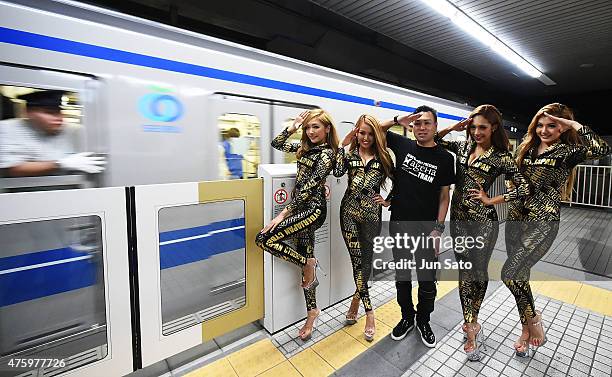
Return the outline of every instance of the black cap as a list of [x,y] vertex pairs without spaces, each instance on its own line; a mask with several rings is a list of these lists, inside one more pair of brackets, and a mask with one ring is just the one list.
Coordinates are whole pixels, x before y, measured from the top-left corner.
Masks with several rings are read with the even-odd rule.
[[44,91],[38,91],[18,96],[18,98],[27,102],[26,105],[28,108],[33,107],[42,107],[56,109],[60,109],[62,97],[66,92],[59,90],[48,90]]

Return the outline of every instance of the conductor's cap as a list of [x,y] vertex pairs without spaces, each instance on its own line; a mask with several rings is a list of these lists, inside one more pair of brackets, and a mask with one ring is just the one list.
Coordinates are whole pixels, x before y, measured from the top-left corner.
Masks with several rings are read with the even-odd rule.
[[66,92],[59,90],[48,90],[44,91],[38,91],[18,96],[19,99],[26,101],[26,105],[28,108],[35,107],[41,107],[59,110],[61,107],[62,97]]

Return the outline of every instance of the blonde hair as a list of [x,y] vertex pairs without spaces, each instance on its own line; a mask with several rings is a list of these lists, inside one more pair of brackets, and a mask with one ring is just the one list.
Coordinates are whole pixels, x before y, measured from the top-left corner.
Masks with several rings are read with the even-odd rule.
[[[574,120],[574,114],[570,108],[560,103],[552,103],[543,107],[536,113],[528,127],[527,132],[517,150],[517,164],[521,169],[524,159],[532,148],[539,146],[541,142],[536,132],[539,119],[544,116],[544,112],[557,117]],[[576,131],[572,127],[561,134],[559,142],[566,144],[581,144],[581,141]],[[564,186],[561,191],[561,198],[565,200],[569,199],[573,186],[575,178],[575,167],[571,172]]]
[[[371,115],[364,114],[359,117],[355,125],[359,127],[364,124],[370,127],[373,132],[375,140],[375,146],[374,151],[381,163],[386,177],[391,178],[393,169],[393,163],[386,147],[386,135],[382,130],[379,121]],[[358,142],[355,137],[351,142],[349,149],[351,152],[356,150],[358,146]],[[385,185],[383,182],[383,188]]]
[[337,152],[339,141],[333,121],[329,113],[322,109],[314,109],[309,111],[308,115],[304,120],[302,128],[302,134],[300,142],[301,145],[296,154],[298,159],[315,146],[309,139],[305,130],[306,125],[313,120],[319,120],[326,128],[330,128],[327,134],[326,142],[332,149],[335,154]]

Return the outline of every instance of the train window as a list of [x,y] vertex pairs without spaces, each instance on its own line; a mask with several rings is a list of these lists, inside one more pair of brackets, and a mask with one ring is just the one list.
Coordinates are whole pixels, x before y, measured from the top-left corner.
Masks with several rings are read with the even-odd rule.
[[246,294],[245,275],[246,251],[245,234],[245,207],[243,199],[163,208],[159,210],[159,238],[163,334],[168,335],[244,306]]
[[261,161],[260,150],[260,135],[261,125],[259,119],[254,115],[230,113],[222,114],[218,119],[218,125],[220,134],[219,161],[219,174],[221,179],[232,179],[257,178],[257,168]]
[[392,132],[394,132],[401,135],[404,135],[409,138],[414,140],[415,139],[414,135],[412,131],[412,127],[409,128],[411,129],[405,129],[403,126],[399,125],[395,125],[390,128],[391,133]]
[[[63,121],[60,130],[54,130],[52,122],[46,132],[30,132],[33,123],[27,121],[26,102],[21,97],[41,90],[32,87],[0,85],[0,95],[2,102],[0,128],[0,176],[10,180],[0,179],[0,192],[31,191],[66,188],[87,187],[87,181],[83,173],[62,169],[49,170],[49,167],[41,166],[40,172],[33,171],[28,177],[15,176],[10,169],[24,162],[49,161],[57,161],[68,154],[77,152],[82,150],[84,146],[82,141],[84,136],[82,122],[83,114],[82,107],[79,103],[78,93],[66,91],[61,97],[60,111]],[[44,175],[47,179],[33,179]]]
[[[302,129],[300,126],[300,129],[289,137],[287,141],[289,143],[300,143],[302,134]],[[295,153],[284,153],[284,163],[294,163],[297,161]],[[293,118],[288,118],[283,121],[283,125],[282,130],[292,125],[295,119]]]
[[[105,303],[102,228],[101,218],[97,216],[77,217],[0,225],[0,359],[0,365],[6,365],[10,358],[33,359],[53,359],[64,360],[63,365],[55,365],[45,369],[54,373],[62,372],[106,358],[108,343],[106,327],[107,320]],[[38,374],[46,375],[44,370]]]

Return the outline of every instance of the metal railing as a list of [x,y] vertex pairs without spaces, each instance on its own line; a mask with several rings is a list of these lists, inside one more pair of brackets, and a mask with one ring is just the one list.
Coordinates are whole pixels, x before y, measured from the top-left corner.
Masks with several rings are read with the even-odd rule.
[[612,200],[611,196],[612,186],[612,166],[584,165],[578,165],[576,168],[576,175],[572,192],[569,201],[562,201],[570,205],[574,204],[605,208],[612,208]]
[[[490,188],[487,194],[490,198],[506,193],[505,179],[504,175],[499,175],[496,179]],[[504,203],[496,204],[494,206],[497,212],[499,221],[501,222],[506,220],[507,218],[508,207],[508,203]]]

